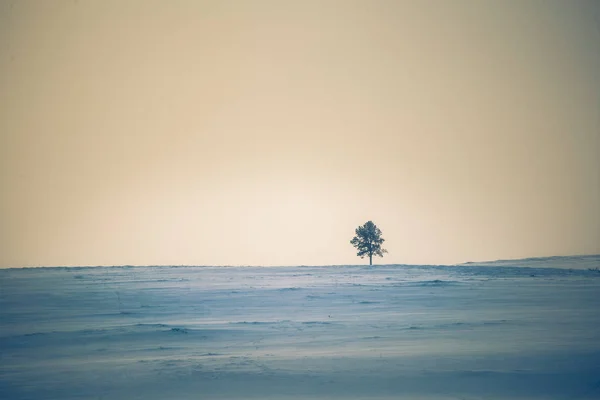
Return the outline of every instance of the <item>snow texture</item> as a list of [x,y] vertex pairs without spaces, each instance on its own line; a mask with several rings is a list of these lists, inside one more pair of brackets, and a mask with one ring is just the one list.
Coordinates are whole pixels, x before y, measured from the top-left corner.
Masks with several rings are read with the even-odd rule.
[[600,272],[588,269],[600,266],[599,256],[589,256],[440,266],[215,267],[94,267],[15,269],[0,270],[0,399],[423,399],[600,399]]

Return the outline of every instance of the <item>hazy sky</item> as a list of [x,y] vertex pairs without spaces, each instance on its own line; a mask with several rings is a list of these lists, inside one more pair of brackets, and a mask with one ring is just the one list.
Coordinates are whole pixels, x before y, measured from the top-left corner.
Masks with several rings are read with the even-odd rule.
[[176,1],[170,0],[0,1],[0,266],[162,264],[231,265],[363,264],[349,243],[356,226],[372,219],[382,230],[390,253],[376,263],[445,263],[534,256],[600,253],[600,3],[596,1],[441,1]]

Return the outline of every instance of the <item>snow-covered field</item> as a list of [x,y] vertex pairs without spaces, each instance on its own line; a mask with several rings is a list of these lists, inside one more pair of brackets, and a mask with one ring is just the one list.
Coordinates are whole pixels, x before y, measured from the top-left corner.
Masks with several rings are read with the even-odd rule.
[[232,267],[145,267],[0,269],[0,399],[470,399],[600,399],[600,273],[586,269],[600,266],[600,256],[445,266]]

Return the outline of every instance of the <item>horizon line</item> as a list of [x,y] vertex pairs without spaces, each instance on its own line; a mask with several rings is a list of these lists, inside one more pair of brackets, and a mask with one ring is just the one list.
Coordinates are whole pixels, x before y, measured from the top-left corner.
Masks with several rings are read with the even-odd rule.
[[260,265],[238,264],[234,265],[228,264],[213,265],[187,264],[147,264],[143,265],[139,264],[89,265],[30,265],[18,267],[0,267],[0,269],[6,270],[11,269],[55,268],[123,268],[168,267],[205,267],[228,268],[258,268],[305,267],[321,267],[364,266],[368,267],[387,266],[463,266],[475,264],[482,264],[498,262],[525,261],[530,261],[578,257],[589,257],[600,256],[600,254],[571,254],[569,255],[535,256],[536,257],[515,258],[461,262],[457,263],[441,264],[430,263],[426,264],[408,263],[397,263],[375,264],[371,265],[365,264],[332,264],[310,265],[306,264],[272,265]]

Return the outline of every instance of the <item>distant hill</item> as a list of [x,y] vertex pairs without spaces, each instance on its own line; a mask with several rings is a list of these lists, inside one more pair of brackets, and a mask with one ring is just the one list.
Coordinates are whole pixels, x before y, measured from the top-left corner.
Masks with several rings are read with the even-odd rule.
[[546,268],[582,269],[591,269],[600,268],[600,255],[578,255],[574,256],[562,256],[540,257],[520,259],[498,260],[493,261],[471,262],[463,263],[457,265],[486,266],[500,266]]

